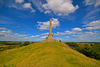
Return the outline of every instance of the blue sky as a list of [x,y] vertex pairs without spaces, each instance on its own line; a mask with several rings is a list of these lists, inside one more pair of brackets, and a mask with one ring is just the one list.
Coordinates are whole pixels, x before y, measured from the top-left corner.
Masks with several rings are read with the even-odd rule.
[[48,35],[49,31],[49,23],[50,17],[52,20],[52,25],[53,29],[52,30],[54,39],[60,40],[64,42],[100,42],[100,0],[8,0],[0,0],[0,41],[41,41],[45,39]]

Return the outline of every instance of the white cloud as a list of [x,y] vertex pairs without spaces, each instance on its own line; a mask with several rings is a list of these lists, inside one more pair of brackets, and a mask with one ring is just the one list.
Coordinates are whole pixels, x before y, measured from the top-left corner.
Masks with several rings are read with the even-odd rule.
[[0,30],[8,30],[5,28],[0,28]]
[[[0,41],[19,41],[17,40],[21,41],[25,39],[23,37],[27,36],[28,35],[23,35],[16,33],[12,32],[12,31],[5,28],[1,28],[4,30],[0,31]],[[5,29],[6,29],[6,30],[5,31]]]
[[95,3],[95,7],[96,7],[100,6],[100,0],[97,0],[96,5]]
[[41,36],[40,35],[36,35],[34,36],[24,37],[24,39],[31,39],[37,37]]
[[40,37],[43,39],[49,36],[42,36],[44,37]]
[[39,37],[39,35],[34,35],[36,36],[31,36],[31,38]]
[[65,31],[66,34],[72,34],[72,32],[70,31]]
[[100,29],[100,20],[96,20],[98,21],[93,21],[88,24],[83,26],[83,27],[87,27],[82,29],[92,30],[95,29]]
[[24,6],[23,7],[27,9],[31,9],[32,11],[30,12],[34,12],[36,11],[32,8],[31,3],[26,3],[22,5]]
[[6,30],[8,31],[2,30],[4,31],[0,31],[0,33],[7,34],[11,34],[13,32],[10,30]]
[[82,2],[86,4],[84,5],[94,5],[96,7],[100,6],[100,0],[84,0],[84,2]]
[[50,33],[43,33],[45,34],[40,34],[45,36],[49,34]]
[[71,35],[73,36],[81,38],[88,38],[89,39],[91,37],[95,37],[95,38],[100,36],[100,32],[98,31],[94,31],[96,32],[85,32],[81,34],[77,35]]
[[72,31],[78,32],[83,30],[80,28],[73,28]]
[[18,37],[24,37],[28,35],[21,35],[17,33],[13,34]]
[[[41,30],[48,30],[49,29],[49,25],[50,21],[45,21],[47,22],[36,22],[38,23],[37,28]],[[52,18],[52,28],[57,28],[55,27],[60,26],[60,24],[58,20],[59,19]]]
[[100,27],[100,20],[96,20],[98,21],[93,21],[86,25],[83,26],[98,26],[99,25]]
[[85,27],[87,28],[82,28],[88,30],[93,30],[93,27]]
[[26,3],[22,6],[25,8],[31,8],[31,3]]
[[[45,1],[37,0],[30,0],[30,2],[32,2],[37,8],[38,9],[42,12],[44,12],[46,14],[52,12],[59,16],[63,15],[67,15],[71,13],[74,13],[75,11],[76,10],[80,7],[77,5],[75,6],[71,3],[74,1],[70,0],[46,0],[46,3]],[[45,3],[44,4],[44,2],[45,2]]]
[[64,37],[62,38],[71,38],[68,36]]
[[52,12],[48,10],[48,11],[43,12],[46,13],[44,14],[50,13]]
[[84,32],[88,35],[94,35],[94,33],[92,32]]
[[[15,2],[13,1],[10,2],[10,4],[7,4],[7,7],[11,8],[15,8],[19,10],[27,10],[31,12],[31,13],[36,11],[34,10],[36,9],[33,9],[31,2],[29,4],[28,2],[24,3],[23,4],[24,0],[16,0]],[[8,3],[9,3],[9,2],[8,1]]]
[[23,0],[15,0],[16,3],[23,3],[25,1]]
[[42,6],[42,2],[45,2],[41,0],[30,0],[28,1],[33,2],[31,3],[35,5],[33,6],[36,6],[38,10],[40,10],[42,13],[44,8]]
[[72,0],[45,0],[48,2],[42,5],[46,11],[51,10],[56,14],[60,14],[60,15],[64,14],[62,15],[67,15],[71,13],[75,12],[75,10],[76,10],[80,7],[78,5],[74,6],[73,7]]
[[75,35],[71,35],[75,37],[77,36]]
[[63,32],[59,32],[53,34],[55,35],[65,35],[78,34],[82,34],[82,29],[80,28],[73,28],[72,31],[66,31],[62,33]]

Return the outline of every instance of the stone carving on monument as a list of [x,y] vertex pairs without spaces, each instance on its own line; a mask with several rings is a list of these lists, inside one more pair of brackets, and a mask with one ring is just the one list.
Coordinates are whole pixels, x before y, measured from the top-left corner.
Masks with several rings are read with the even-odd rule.
[[50,19],[49,32],[48,38],[42,41],[43,42],[60,42],[58,40],[54,39],[53,40],[52,28],[52,20]]

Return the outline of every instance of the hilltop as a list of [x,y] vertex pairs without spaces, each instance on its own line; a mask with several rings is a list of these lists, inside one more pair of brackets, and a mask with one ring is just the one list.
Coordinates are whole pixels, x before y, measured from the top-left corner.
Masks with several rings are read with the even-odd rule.
[[42,42],[38,43],[30,44],[31,45],[21,47],[8,50],[6,50],[0,53],[0,66],[3,67],[7,67],[5,66],[10,67],[99,67],[100,64],[99,61],[96,60],[91,58],[87,57],[84,55],[72,49],[67,45],[63,43],[57,42]]

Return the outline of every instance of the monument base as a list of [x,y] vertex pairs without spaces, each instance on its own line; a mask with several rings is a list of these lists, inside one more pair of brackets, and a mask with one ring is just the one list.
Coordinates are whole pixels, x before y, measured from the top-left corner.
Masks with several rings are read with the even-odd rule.
[[58,40],[54,39],[46,39],[41,42],[60,42]]

